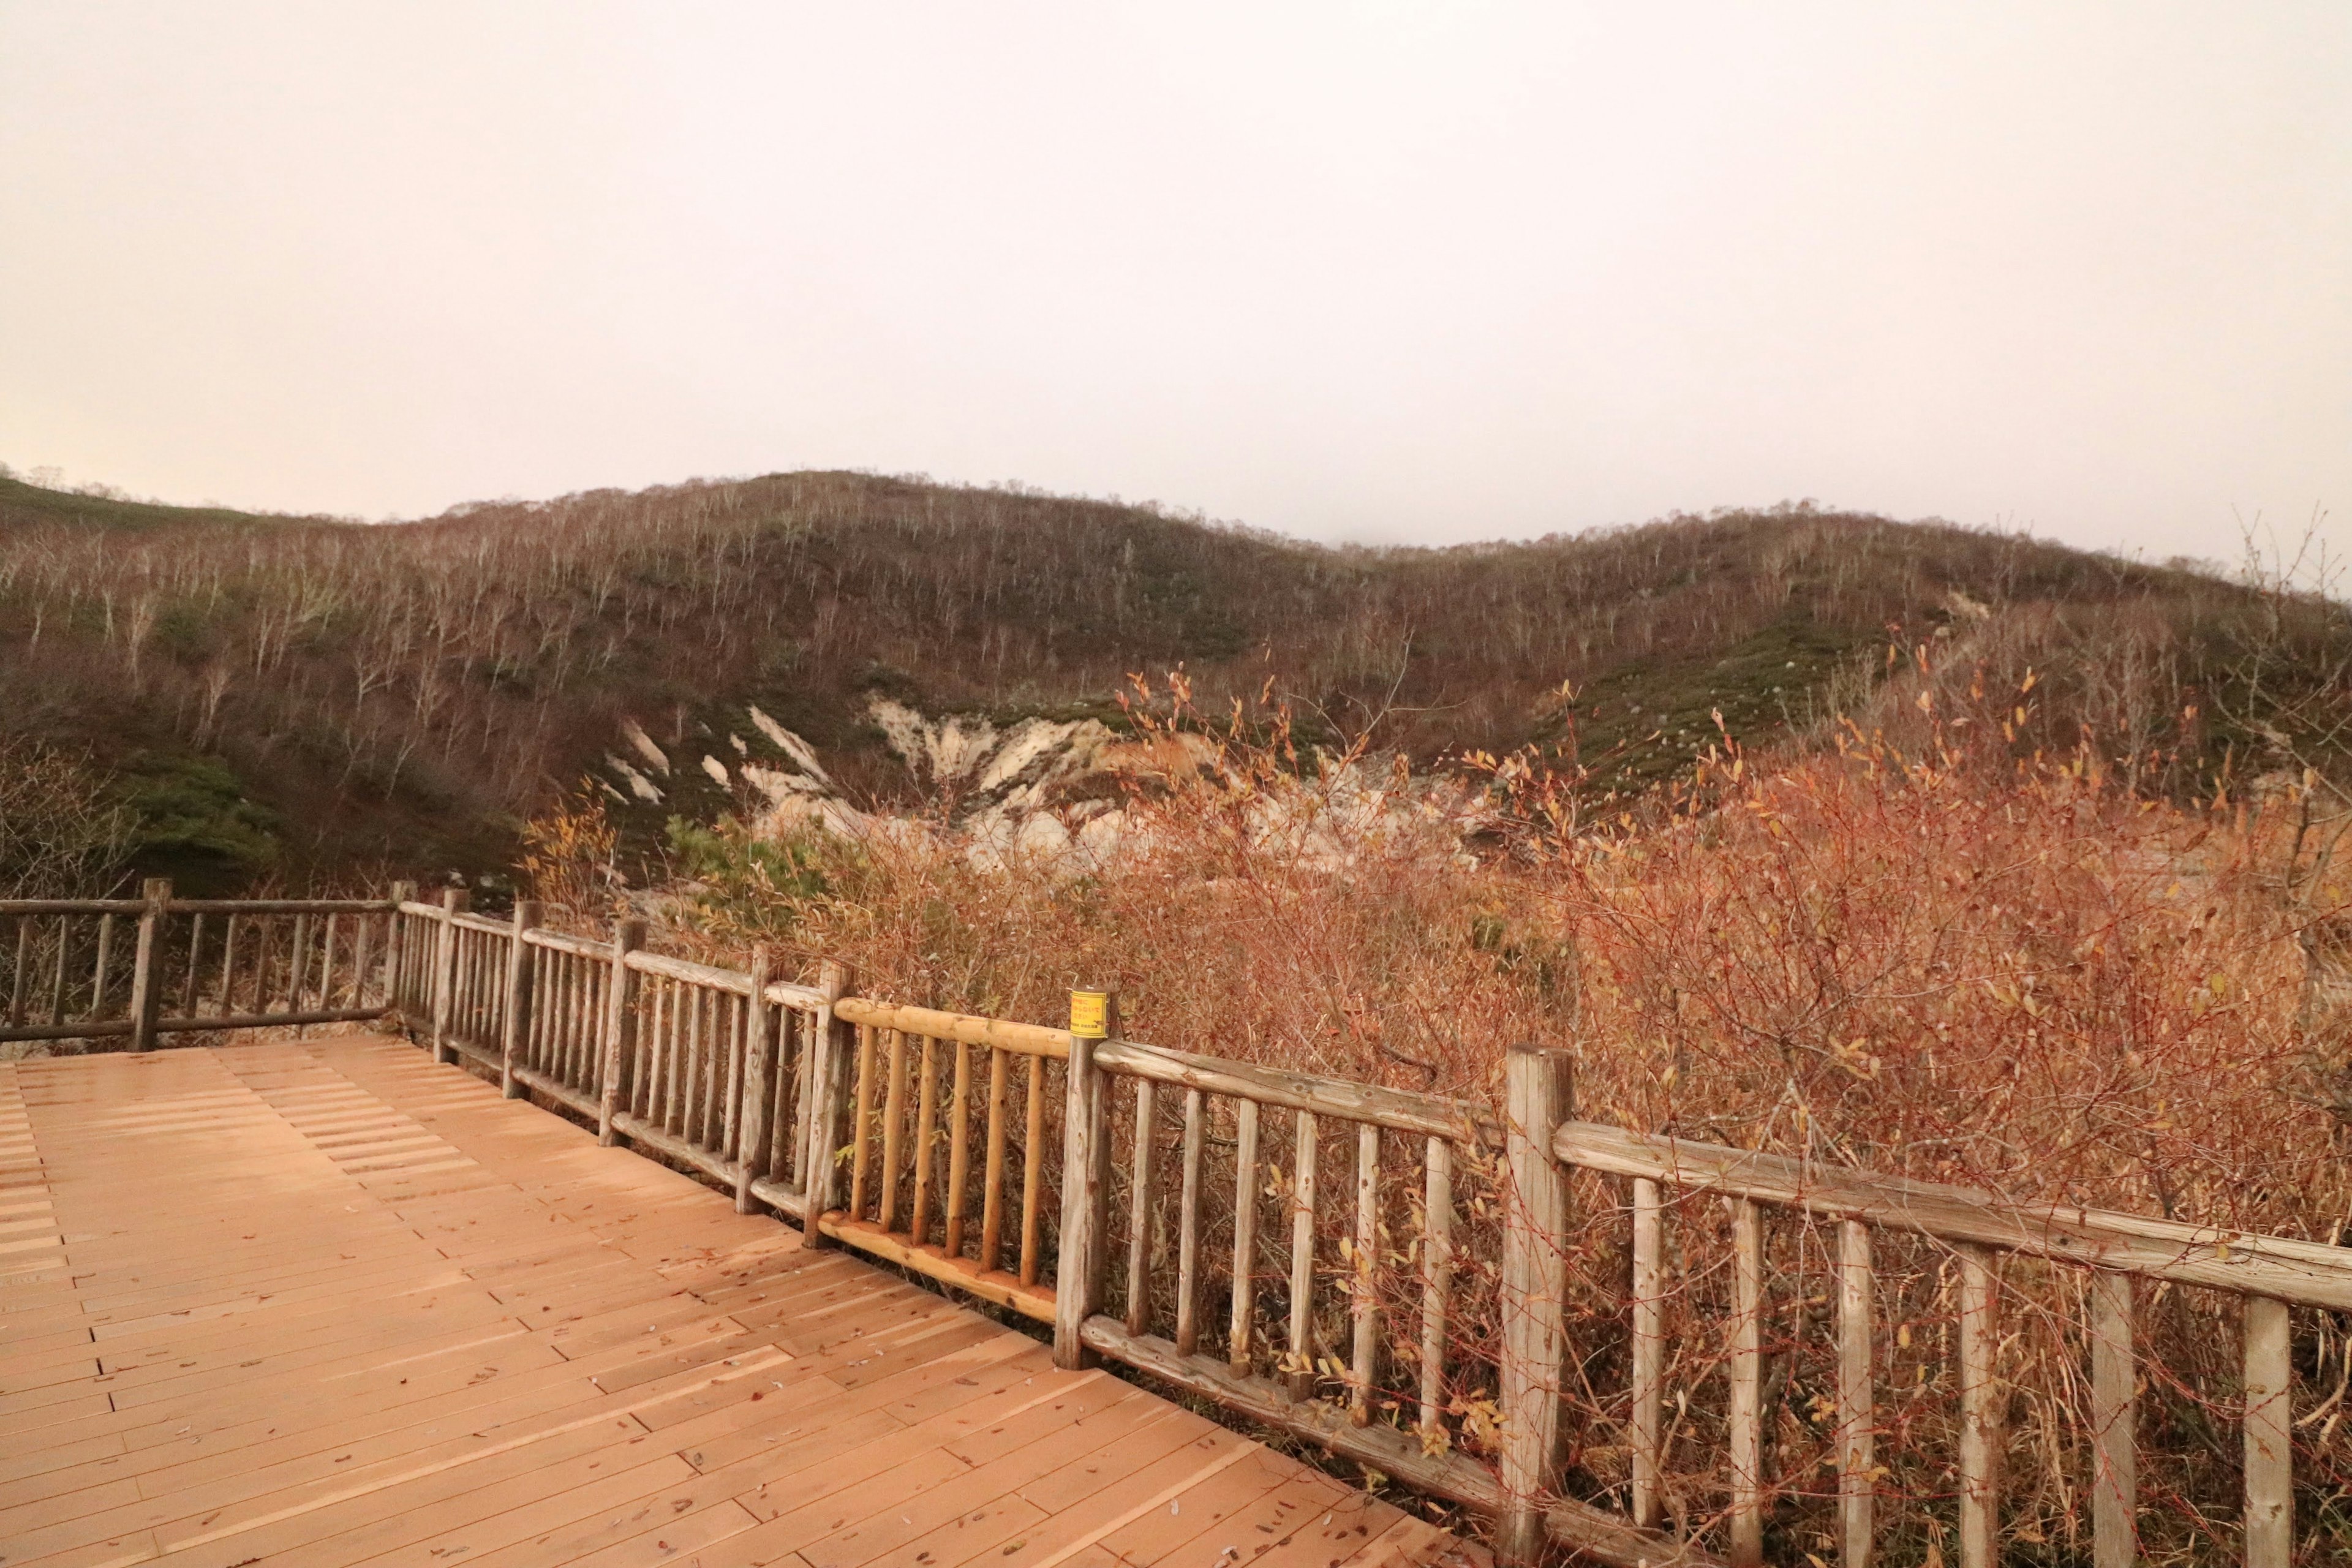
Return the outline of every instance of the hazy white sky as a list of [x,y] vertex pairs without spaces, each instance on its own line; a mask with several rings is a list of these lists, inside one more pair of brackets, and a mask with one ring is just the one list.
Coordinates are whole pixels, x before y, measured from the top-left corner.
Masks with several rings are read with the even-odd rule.
[[1541,532],[1784,497],[2023,527],[2085,544],[2232,557],[2241,516],[2298,533],[2316,505],[2352,544],[2352,4],[1403,5],[364,4],[0,2],[0,459],[172,499],[378,515],[430,512],[460,500],[825,465],[1152,499],[1312,537],[1436,541]]

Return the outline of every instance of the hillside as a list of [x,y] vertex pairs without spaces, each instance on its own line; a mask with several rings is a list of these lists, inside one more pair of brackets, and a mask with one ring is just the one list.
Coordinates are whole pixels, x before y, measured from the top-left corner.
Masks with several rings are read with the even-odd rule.
[[2351,634],[2340,607],[2308,597],[2260,594],[2187,567],[2135,564],[2024,538],[1802,508],[1684,518],[1580,536],[1444,549],[1336,549],[1113,503],[832,472],[464,507],[426,521],[375,525],[169,507],[0,484],[0,738],[85,754],[134,813],[135,862],[203,886],[505,867],[520,818],[594,777],[640,844],[672,813],[707,816],[732,805],[746,763],[803,773],[799,742],[838,795],[873,805],[929,789],[939,732],[911,746],[888,716],[961,716],[961,733],[1037,720],[1122,725],[1114,697],[1129,673],[1185,668],[1205,710],[1270,689],[1293,706],[1308,740],[1372,739],[1427,769],[1464,752],[1538,745],[1581,759],[1600,789],[1638,790],[1728,731],[1755,745],[1811,733],[1833,706],[1861,712],[1890,659],[2045,673],[2023,746],[2073,747],[2085,726],[2109,755],[2159,758],[2146,782],[2174,790],[2326,752]]

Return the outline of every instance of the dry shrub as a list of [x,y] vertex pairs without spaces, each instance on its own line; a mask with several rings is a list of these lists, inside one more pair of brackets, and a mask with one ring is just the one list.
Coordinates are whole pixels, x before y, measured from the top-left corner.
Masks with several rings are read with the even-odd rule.
[[106,777],[81,757],[24,737],[0,733],[0,898],[91,897],[103,894],[121,876],[132,833],[128,813],[111,799]]
[[[2293,801],[2176,805],[2139,796],[2093,754],[2012,756],[2014,691],[1987,700],[1979,687],[1965,711],[1929,716],[1916,753],[1849,726],[1833,753],[1760,764],[1727,747],[1648,816],[1580,822],[1572,783],[1517,759],[1491,763],[1485,793],[1383,770],[1365,755],[1299,757],[1276,713],[1219,726],[1213,766],[1129,781],[1117,850],[1092,861],[1000,865],[937,822],[908,821],[859,842],[795,845],[791,893],[749,872],[676,890],[674,943],[732,951],[750,939],[850,962],[865,992],[955,1010],[1055,1020],[1073,984],[1118,987],[1132,1036],[1180,1048],[1492,1100],[1508,1041],[1573,1043],[1583,1117],[2050,1201],[2115,1207],[2334,1241],[2352,1203],[2338,1125],[2317,1096],[2295,1016],[2305,983],[2296,910],[2277,894]],[[2236,1302],[2170,1287],[2142,1289],[2144,1555],[2152,1562],[2227,1556],[2237,1503]],[[1935,1245],[1891,1235],[1880,1238],[1882,1513],[1894,1562],[1953,1556],[1956,1380],[1952,1258]],[[2005,1275],[2012,1561],[2069,1562],[2088,1547],[2084,1309],[2080,1272],[2013,1260]],[[1776,1559],[1801,1562],[1831,1531],[1832,1235],[1786,1216],[1771,1231],[1768,1398]],[[1724,1507],[1721,1363],[1729,1286],[1725,1218],[1715,1204],[1685,1201],[1673,1215],[1668,1512],[1685,1530],[1705,1531]],[[1580,1182],[1571,1487],[1623,1503],[1625,1196],[1597,1179]],[[2332,1318],[2298,1316],[2303,1515],[2318,1557],[2342,1547],[2344,1339]],[[1491,1438],[1492,1290],[1474,1265],[1462,1283],[1449,1398],[1465,1449]],[[1412,1195],[1398,1184],[1379,1279],[1400,1324],[1412,1321]],[[1410,1331],[1391,1332],[1383,1418],[1410,1421],[1416,1374]],[[1346,1192],[1348,1152],[1325,1141],[1326,1192]],[[1200,722],[1179,700],[1143,727]],[[1274,1189],[1291,1155],[1270,1131]],[[1491,1227],[1469,1197],[1464,1225]]]
[[618,836],[589,783],[571,799],[524,825],[519,869],[532,896],[542,902],[542,919],[547,924],[593,926],[612,919],[622,906],[623,890],[616,865]]

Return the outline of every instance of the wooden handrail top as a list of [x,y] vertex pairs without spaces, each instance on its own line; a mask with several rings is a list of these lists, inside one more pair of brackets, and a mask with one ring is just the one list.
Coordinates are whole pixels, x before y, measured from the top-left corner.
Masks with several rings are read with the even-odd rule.
[[752,980],[748,974],[641,950],[632,950],[625,960],[627,967],[637,972],[657,975],[688,984],[747,997],[751,994]]
[[[165,914],[215,914],[263,915],[387,913],[399,907],[391,900],[173,900],[162,905]],[[0,900],[0,916],[97,914],[138,915],[147,910],[144,900]],[[415,906],[415,912],[425,912],[428,906]]]
[[814,1011],[824,1006],[825,994],[814,988],[792,983],[780,981],[771,983],[766,989],[764,995],[772,1003],[803,1011]]
[[1553,1152],[1564,1163],[1611,1173],[1652,1179],[1686,1190],[1717,1193],[1836,1218],[2190,1285],[2336,1310],[2352,1310],[2352,1250],[2294,1238],[2266,1237],[2070,1205],[2020,1204],[1970,1188],[1915,1181],[1585,1122],[1570,1122],[1559,1128]]
[[1501,1138],[1500,1124],[1480,1109],[1445,1098],[1287,1071],[1121,1040],[1105,1042],[1096,1047],[1095,1061],[1106,1070],[1347,1121],[1459,1142]]
[[194,913],[247,915],[336,914],[378,914],[393,912],[396,907],[391,900],[174,900],[164,905],[166,914]]
[[897,1030],[911,1036],[999,1047],[1020,1054],[1067,1059],[1072,1038],[1067,1030],[924,1008],[887,1004],[864,998],[844,997],[835,1004],[835,1016],[851,1024]]
[[524,930],[523,940],[527,945],[571,954],[608,963],[613,956],[611,942],[579,937],[542,928],[533,927]]

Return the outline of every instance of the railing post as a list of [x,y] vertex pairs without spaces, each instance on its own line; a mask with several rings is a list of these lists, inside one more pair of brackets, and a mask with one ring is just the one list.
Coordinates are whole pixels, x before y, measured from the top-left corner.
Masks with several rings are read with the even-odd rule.
[[609,1148],[616,1143],[615,1115],[633,1086],[636,1023],[637,972],[627,964],[627,956],[643,945],[646,928],[644,920],[632,918],[617,921],[613,943],[609,1008],[604,1028],[603,1087],[599,1108],[599,1143]]
[[739,1214],[753,1213],[752,1181],[768,1173],[769,1117],[774,1092],[775,1056],[774,1011],[766,995],[772,963],[769,950],[763,944],[754,949],[740,1108],[736,1121],[738,1131],[736,1209]]
[[804,1245],[814,1249],[831,1247],[835,1242],[821,1228],[824,1215],[841,1207],[835,1152],[841,1146],[840,1122],[850,1094],[850,1074],[856,1054],[855,1026],[836,1018],[835,1005],[853,987],[854,976],[847,965],[827,959],[821,966],[819,988],[823,999],[813,1026],[812,1040],[817,1057],[812,1067],[807,1144],[803,1155],[804,1210],[803,1220]]
[[401,907],[415,899],[416,889],[414,881],[393,882],[390,889],[392,911],[386,934],[384,984],[382,994],[386,1006],[402,1010],[404,1026],[409,1026],[402,987],[406,960],[406,919]]
[[158,947],[160,930],[173,891],[169,879],[148,879],[143,882],[142,895],[146,904],[140,916],[135,943],[134,972],[130,1010],[133,1026],[131,1048],[136,1053],[152,1049],[162,992]]
[[442,897],[436,954],[432,1039],[433,1058],[441,1064],[455,1061],[456,1052],[448,1038],[454,988],[457,949],[454,916],[467,908],[468,894],[461,889],[445,889]]
[[1568,1218],[1567,1184],[1552,1147],[1557,1127],[1573,1114],[1573,1054],[1569,1050],[1520,1043],[1507,1057],[1507,1158],[1512,1187],[1506,1220],[1501,1279],[1503,1345],[1499,1372],[1503,1435],[1499,1469],[1505,1507],[1498,1539],[1499,1555],[1507,1563],[1534,1563],[1546,1540],[1544,1500],[1559,1433],[1559,1376],[1565,1352],[1564,1307]]
[[518,900],[514,907],[505,979],[505,1001],[501,1047],[501,1089],[504,1099],[521,1098],[525,1089],[514,1073],[518,1056],[528,1039],[533,999],[533,974],[524,933],[538,925],[542,909],[537,900]]
[[2245,1300],[2243,1356],[2247,1405],[2243,1425],[2245,1486],[2245,1563],[2248,1568],[2288,1568],[2294,1547],[2291,1405],[2291,1314],[2285,1301],[2251,1296]]
[[1095,1360],[1082,1342],[1083,1324],[1098,1309],[1105,1268],[1108,1149],[1103,1076],[1092,1062],[1096,1043],[1117,1035],[1119,1025],[1116,993],[1075,989],[1071,994],[1071,1047],[1067,1067],[1054,1352],[1055,1366],[1067,1370],[1085,1368]]

